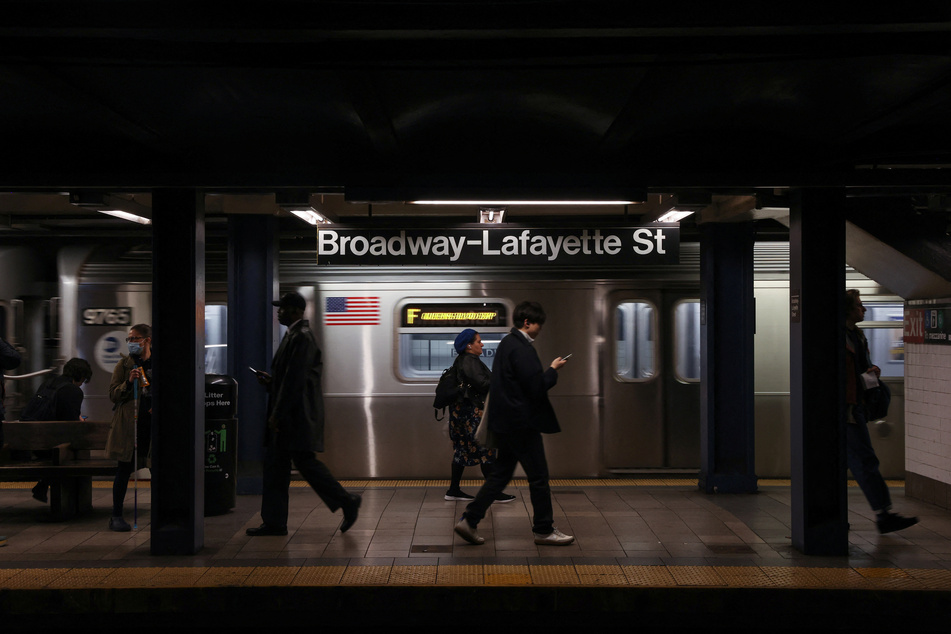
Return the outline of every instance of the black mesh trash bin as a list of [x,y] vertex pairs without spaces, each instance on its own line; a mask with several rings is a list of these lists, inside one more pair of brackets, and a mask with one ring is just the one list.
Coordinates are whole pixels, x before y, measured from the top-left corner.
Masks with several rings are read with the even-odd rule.
[[227,513],[236,506],[237,428],[237,381],[232,377],[224,375],[206,375],[205,384],[205,444],[204,515],[209,516]]

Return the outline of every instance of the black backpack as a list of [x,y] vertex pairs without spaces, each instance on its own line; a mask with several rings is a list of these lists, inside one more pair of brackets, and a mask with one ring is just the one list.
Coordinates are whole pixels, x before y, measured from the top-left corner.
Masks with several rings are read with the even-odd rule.
[[27,421],[48,421],[55,420],[56,406],[56,395],[60,388],[68,383],[64,381],[59,381],[60,377],[54,377],[43,384],[23,409],[20,414],[20,420]]
[[438,421],[443,419],[439,414],[439,410],[443,409],[443,415],[445,415],[445,409],[454,404],[461,398],[466,396],[468,385],[464,385],[462,380],[459,375],[458,370],[459,361],[463,356],[458,356],[452,365],[443,372],[437,384],[433,404],[435,410],[434,415]]

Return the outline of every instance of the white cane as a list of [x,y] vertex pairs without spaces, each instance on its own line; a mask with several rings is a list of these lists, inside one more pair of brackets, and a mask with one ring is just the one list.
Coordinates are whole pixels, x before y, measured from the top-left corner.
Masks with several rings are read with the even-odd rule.
[[137,455],[138,451],[137,434],[137,424],[139,404],[138,399],[138,379],[136,379],[133,384],[134,401],[133,432],[133,439],[134,453],[133,457],[134,473],[134,503],[133,528],[137,530],[137,482],[138,478]]

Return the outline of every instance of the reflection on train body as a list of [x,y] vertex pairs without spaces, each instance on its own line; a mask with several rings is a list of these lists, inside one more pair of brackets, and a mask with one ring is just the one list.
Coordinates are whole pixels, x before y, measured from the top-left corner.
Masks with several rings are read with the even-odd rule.
[[[573,356],[550,395],[565,431],[545,438],[551,471],[556,476],[594,476],[657,470],[697,471],[699,464],[700,325],[698,250],[694,244],[682,244],[682,264],[671,267],[650,267],[624,272],[590,272],[566,280],[551,272],[361,269],[319,269],[310,261],[282,261],[281,291],[296,289],[309,299],[308,316],[323,346],[325,363],[324,387],[328,417],[326,461],[339,477],[445,477],[451,453],[445,422],[435,422],[431,406],[434,383],[455,355],[451,342],[463,325],[428,325],[414,318],[428,307],[477,308],[501,313],[501,320],[476,327],[485,343],[484,362],[491,367],[495,347],[510,328],[511,309],[522,299],[540,300],[550,316],[535,346],[544,362],[571,352]],[[110,375],[130,324],[151,321],[150,260],[87,247],[81,256],[59,257],[60,270],[49,273],[50,254],[0,248],[0,261],[12,262],[40,281],[0,280],[0,329],[27,352],[21,373],[38,370],[75,355],[89,359],[95,373],[86,390],[85,413],[97,419],[112,416],[107,394]],[[789,474],[789,344],[787,244],[757,244],[757,254],[768,254],[756,268],[755,396],[757,475],[781,478]],[[869,313],[865,327],[874,358],[891,384],[894,400],[888,421],[873,424],[873,437],[887,477],[903,476],[903,348],[901,342],[902,301],[856,273],[849,272],[850,286],[860,287]],[[206,367],[211,374],[227,372],[227,300],[222,279],[207,282]],[[43,378],[8,382],[8,411],[14,415]],[[372,318],[364,324],[340,317],[348,297],[369,301]],[[246,390],[241,398],[264,398],[255,391]],[[155,341],[157,355],[171,343]]]

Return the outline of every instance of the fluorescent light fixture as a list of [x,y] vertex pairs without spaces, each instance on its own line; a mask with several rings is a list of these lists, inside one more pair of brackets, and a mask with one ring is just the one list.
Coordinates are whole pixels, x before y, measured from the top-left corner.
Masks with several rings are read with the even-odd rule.
[[694,213],[693,211],[685,210],[671,209],[660,216],[655,222],[678,222],[683,219]]
[[319,225],[317,224],[328,222],[328,220],[312,209],[297,209],[295,210],[290,210],[292,214],[312,225]]
[[414,200],[409,204],[428,205],[477,205],[489,207],[494,206],[508,206],[525,205],[546,206],[550,205],[577,206],[598,206],[634,204],[634,201],[612,200]]
[[151,225],[151,219],[128,212],[120,210],[112,210],[100,209],[99,212],[110,216],[145,225]]
[[480,208],[479,215],[479,223],[484,224],[501,224],[503,221],[503,217],[506,210],[505,207],[492,207],[488,208]]

